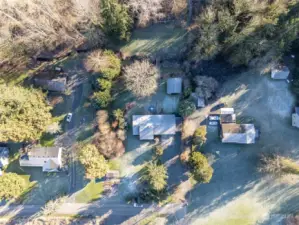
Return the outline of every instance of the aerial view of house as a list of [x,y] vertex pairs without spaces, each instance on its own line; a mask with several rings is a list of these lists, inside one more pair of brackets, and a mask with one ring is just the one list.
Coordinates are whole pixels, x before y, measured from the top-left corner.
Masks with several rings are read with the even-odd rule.
[[133,120],[132,125],[133,127],[132,132],[133,130],[133,135],[138,135],[141,141],[142,140],[153,140],[154,136],[169,135],[174,135],[176,132],[176,119],[175,115],[133,115]]
[[96,225],[299,225],[299,0],[0,0],[0,224],[6,225]]
[[19,161],[21,167],[41,167],[43,172],[55,172],[59,171],[62,165],[61,157],[62,153],[62,148],[56,147],[38,147],[31,149],[21,155]]
[[221,132],[222,142],[225,143],[229,143],[248,144],[255,144],[256,132],[255,128],[253,124],[240,124],[230,123],[228,124],[222,124],[221,127]]

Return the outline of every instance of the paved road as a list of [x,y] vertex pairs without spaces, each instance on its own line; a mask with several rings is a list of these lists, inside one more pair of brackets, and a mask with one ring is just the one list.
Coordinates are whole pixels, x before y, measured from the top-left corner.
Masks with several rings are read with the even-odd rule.
[[[65,203],[58,207],[56,211],[52,216],[58,215],[71,216],[75,215],[94,216],[102,216],[106,214],[114,215],[112,217],[128,218],[136,216],[143,217],[150,215],[154,212],[159,212],[162,214],[171,214],[175,213],[179,209],[184,208],[182,204],[169,204],[164,207],[159,207],[156,205],[143,205],[143,207],[134,207],[133,205],[125,204],[101,204],[98,202],[88,204],[74,203]],[[0,217],[29,217],[34,215],[38,213],[41,209],[43,205],[10,205],[0,207]]]

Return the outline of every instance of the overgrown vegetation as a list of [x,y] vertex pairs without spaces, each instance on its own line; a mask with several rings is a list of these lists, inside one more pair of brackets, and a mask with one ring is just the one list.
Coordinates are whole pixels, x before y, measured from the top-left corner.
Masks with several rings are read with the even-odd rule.
[[153,65],[147,60],[142,60],[144,61],[136,61],[130,65],[124,68],[124,72],[126,88],[130,91],[137,97],[146,97],[152,95],[157,89],[158,85],[157,80],[159,77],[159,71],[157,67]]
[[261,155],[260,162],[260,166],[258,169],[260,172],[272,174],[276,176],[280,176],[286,174],[299,174],[299,165],[291,159],[275,154],[272,154],[268,155]]
[[99,152],[95,145],[87,144],[89,145],[83,146],[80,150],[79,155],[79,159],[85,168],[86,172],[86,177],[90,179],[97,178],[102,178],[107,172],[109,168],[109,166],[106,160],[105,159]]
[[100,73],[100,77],[96,81],[96,87],[97,91],[93,94],[92,99],[93,105],[97,108],[106,108],[110,103],[113,99],[111,95],[111,91],[113,80],[120,74],[121,70],[121,60],[110,50],[106,50],[104,51],[100,50],[96,50],[89,54],[89,55],[85,61],[85,66],[87,70],[95,72]]
[[180,101],[178,111],[180,116],[181,115],[183,117],[187,117],[191,115],[196,109],[196,107],[195,103],[191,101],[186,99],[187,100],[184,100]]
[[260,1],[242,0],[214,0],[210,2],[207,2],[200,12],[195,23],[198,26],[199,32],[196,42],[191,54],[197,60],[208,60],[213,58],[220,54],[227,58],[233,65],[248,65],[250,61],[257,57],[268,56],[269,60],[275,59],[281,56],[285,51],[289,50],[291,44],[297,37],[299,22],[296,18],[298,18],[298,1],[270,1],[264,0]]
[[31,88],[27,89],[19,86],[12,86],[0,85],[0,131],[0,142],[5,142],[9,141],[18,142],[31,141],[38,140],[51,122],[52,117],[50,113],[51,108],[46,104],[44,95],[41,91]]
[[122,155],[125,151],[124,145],[122,141],[122,136],[121,132],[116,131],[112,129],[108,120],[109,118],[107,111],[101,110],[97,112],[97,114],[98,132],[97,132],[93,141],[93,144],[95,144],[99,152],[102,154],[107,158],[114,158]]
[[30,57],[36,56],[40,53],[48,51],[61,50],[65,48],[75,46],[85,42],[91,47],[100,45],[104,43],[104,35],[99,26],[102,20],[100,13],[100,0],[80,0],[76,1],[70,0],[44,0],[36,1],[32,0],[22,1],[12,1],[0,0],[0,6],[1,10],[0,17],[0,62],[19,66],[31,60]]

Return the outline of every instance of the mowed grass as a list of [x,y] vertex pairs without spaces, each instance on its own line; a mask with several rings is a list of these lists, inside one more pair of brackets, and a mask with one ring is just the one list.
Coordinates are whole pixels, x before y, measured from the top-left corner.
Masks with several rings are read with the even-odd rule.
[[140,55],[154,55],[163,53],[166,54],[174,54],[179,51],[184,47],[185,43],[185,39],[187,36],[187,31],[181,28],[177,27],[172,24],[156,24],[149,27],[140,29],[136,29],[132,34],[131,40],[124,45],[120,46],[121,51],[125,56]]
[[75,201],[78,203],[86,203],[94,201],[100,198],[101,197],[104,190],[104,182],[96,182],[93,180],[84,187],[75,197]]

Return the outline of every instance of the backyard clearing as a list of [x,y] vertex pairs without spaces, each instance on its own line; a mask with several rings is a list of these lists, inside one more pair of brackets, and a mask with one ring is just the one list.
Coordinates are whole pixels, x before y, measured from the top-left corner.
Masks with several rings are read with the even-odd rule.
[[248,145],[226,144],[221,143],[218,130],[210,126],[208,128],[207,141],[204,152],[213,156],[214,175],[210,183],[198,185],[186,195],[189,202],[186,216],[178,224],[216,224],[220,225],[235,224],[256,224],[260,222],[264,224],[277,224],[285,214],[291,214],[299,210],[299,179],[295,178],[288,182],[283,179],[278,179],[257,173],[258,158],[261,153],[270,152],[277,152],[298,161],[299,157],[299,131],[291,126],[291,115],[294,99],[285,81],[274,81],[265,75],[261,75],[255,71],[249,71],[235,77],[223,84],[218,101],[204,109],[198,110],[187,121],[190,135],[200,125],[206,124],[205,119],[212,107],[222,102],[235,109],[237,116],[237,122],[246,121],[252,121],[261,132],[260,138],[256,144]]
[[151,56],[157,56],[165,58],[177,58],[177,54],[183,50],[185,46],[185,38],[187,38],[187,31],[172,24],[156,24],[149,27],[135,30],[132,34],[131,40],[123,46],[120,47],[120,50],[126,58],[134,55]]

